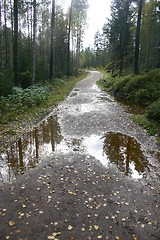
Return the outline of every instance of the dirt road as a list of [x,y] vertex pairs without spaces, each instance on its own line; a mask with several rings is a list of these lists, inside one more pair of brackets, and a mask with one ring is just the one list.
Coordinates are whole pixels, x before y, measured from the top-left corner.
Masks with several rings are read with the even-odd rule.
[[[19,159],[17,165],[23,166],[23,174],[16,176],[15,168],[9,168],[13,163],[8,164],[6,159],[6,166],[1,173],[3,177],[0,188],[0,239],[25,240],[43,240],[47,239],[72,240],[95,240],[99,239],[122,240],[160,240],[160,200],[159,149],[153,137],[149,137],[142,129],[132,123],[129,117],[130,113],[110,96],[102,91],[96,86],[96,82],[102,75],[94,70],[87,78],[77,84],[67,99],[58,106],[44,121],[34,128],[33,132],[28,134],[31,140],[26,140],[27,136],[19,140],[18,145],[15,145],[16,153]],[[34,162],[34,168],[29,170],[28,166]],[[7,183],[8,179],[12,182]]]

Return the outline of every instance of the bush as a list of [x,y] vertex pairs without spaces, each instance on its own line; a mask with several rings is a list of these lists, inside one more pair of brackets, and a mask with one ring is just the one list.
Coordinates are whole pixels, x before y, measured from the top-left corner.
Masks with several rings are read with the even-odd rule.
[[7,97],[1,97],[0,100],[0,107],[2,112],[15,111],[19,112],[26,108],[31,107],[37,106],[42,103],[42,102],[48,98],[49,92],[48,88],[43,86],[31,86],[31,87],[24,89],[17,87],[13,88],[13,90],[12,94]]
[[107,90],[112,91],[114,95],[119,97],[124,98],[129,101],[140,105],[148,106],[152,103],[160,99],[160,69],[156,69],[151,71],[146,73],[146,72],[140,75],[129,75],[125,77],[120,78],[116,78],[116,79],[112,78],[112,81],[108,81],[104,82],[104,85]]
[[147,117],[150,119],[157,120],[155,121],[160,121],[160,98],[158,101],[154,102],[148,107],[147,112]]

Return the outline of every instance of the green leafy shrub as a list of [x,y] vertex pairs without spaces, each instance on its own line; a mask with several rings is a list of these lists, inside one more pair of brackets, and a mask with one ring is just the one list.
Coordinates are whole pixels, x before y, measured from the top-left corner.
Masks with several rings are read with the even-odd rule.
[[148,107],[147,112],[147,117],[150,119],[157,120],[155,121],[160,121],[160,98],[159,100],[154,102]]
[[30,107],[38,106],[40,104],[48,98],[49,92],[48,88],[43,86],[31,86],[31,87],[24,89],[17,87],[13,88],[13,93],[7,97],[1,97],[0,100],[0,107],[2,112],[13,111],[19,111],[17,112],[23,111],[23,109]]
[[104,88],[108,90],[113,92],[114,95],[119,97],[124,98],[129,101],[134,103],[146,106],[148,106],[155,101],[157,101],[160,97],[160,69],[156,69],[149,72],[138,75],[128,75],[124,77],[120,78],[112,78],[112,82],[110,79],[108,82],[107,78],[105,83],[104,81]]

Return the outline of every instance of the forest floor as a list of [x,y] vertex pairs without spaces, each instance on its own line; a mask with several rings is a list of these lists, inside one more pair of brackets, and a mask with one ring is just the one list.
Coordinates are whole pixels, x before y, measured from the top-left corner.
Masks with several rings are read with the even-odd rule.
[[[64,240],[95,240],[99,239],[128,240],[160,240],[160,176],[159,172],[160,162],[160,148],[154,137],[148,136],[146,132],[130,120],[131,113],[122,105],[118,103],[110,96],[97,87],[96,82],[102,77],[100,72],[92,71],[88,77],[78,83],[68,97],[54,109],[42,122],[38,124],[17,143],[1,155],[0,198],[0,239],[23,240],[55,239]],[[23,170],[23,174],[18,174],[18,168]],[[17,156],[17,162],[13,156]],[[28,167],[33,164],[34,168]],[[1,164],[6,161],[5,166]]]

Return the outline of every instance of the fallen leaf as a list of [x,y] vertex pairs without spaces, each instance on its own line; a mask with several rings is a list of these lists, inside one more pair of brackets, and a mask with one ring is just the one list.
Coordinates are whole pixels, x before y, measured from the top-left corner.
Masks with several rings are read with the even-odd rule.
[[103,237],[104,236],[100,235],[99,234],[98,239],[102,239]]
[[68,194],[75,195],[77,194],[73,192],[69,190],[68,189]]
[[54,240],[56,238],[53,236],[48,236],[47,238],[51,240]]
[[68,230],[72,230],[73,228],[70,224],[68,227]]
[[118,236],[117,235],[115,239],[117,240],[120,240],[120,237]]
[[55,232],[51,234],[55,237],[56,237],[56,236],[61,234],[61,232]]
[[9,221],[9,226],[11,226],[15,225],[15,222],[13,221]]
[[94,229],[97,230],[99,229],[99,226],[98,225],[94,225]]

